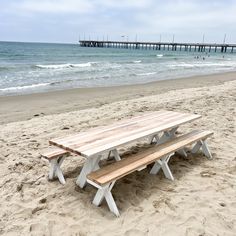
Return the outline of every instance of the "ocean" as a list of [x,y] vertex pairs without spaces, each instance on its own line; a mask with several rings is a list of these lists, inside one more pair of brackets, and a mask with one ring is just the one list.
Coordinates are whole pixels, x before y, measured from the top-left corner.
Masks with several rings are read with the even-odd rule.
[[89,48],[81,47],[77,44],[64,44],[32,43],[0,42],[0,95],[15,95],[60,90],[74,88],[99,87],[146,83],[154,81],[172,79],[191,76],[218,73],[236,70],[236,54],[215,52],[209,53],[204,52],[166,51],[140,49],[136,50],[132,49],[102,48]]

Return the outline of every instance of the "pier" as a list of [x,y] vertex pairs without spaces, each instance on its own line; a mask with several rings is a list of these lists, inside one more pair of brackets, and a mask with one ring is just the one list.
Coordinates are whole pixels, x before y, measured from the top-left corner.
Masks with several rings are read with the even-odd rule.
[[236,48],[236,44],[227,44],[205,43],[183,43],[155,42],[145,42],[123,41],[108,41],[86,40],[80,40],[79,43],[81,47],[89,47],[110,48],[115,48],[136,49],[143,49],[162,50],[177,51],[209,52],[216,52],[227,53],[227,52],[231,53],[235,52]]

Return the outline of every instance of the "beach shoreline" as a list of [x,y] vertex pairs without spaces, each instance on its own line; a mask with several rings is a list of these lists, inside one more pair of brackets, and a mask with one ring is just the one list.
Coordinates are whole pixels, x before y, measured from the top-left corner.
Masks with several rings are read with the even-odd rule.
[[37,116],[41,116],[64,113],[72,111],[96,107],[118,101],[122,101],[147,96],[155,95],[165,93],[172,90],[176,90],[188,88],[196,88],[221,84],[225,82],[235,80],[236,78],[236,72],[226,72],[226,73],[195,76],[184,78],[157,81],[144,84],[129,85],[108,87],[84,88],[79,88],[56,91],[49,92],[28,94],[24,95],[4,96],[0,96],[0,124],[4,124],[12,122],[27,120]]

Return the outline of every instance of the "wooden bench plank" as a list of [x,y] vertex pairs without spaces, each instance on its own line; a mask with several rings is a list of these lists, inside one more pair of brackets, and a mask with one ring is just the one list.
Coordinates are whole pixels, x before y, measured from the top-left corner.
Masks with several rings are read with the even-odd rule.
[[51,160],[55,158],[57,158],[64,155],[68,155],[71,154],[67,151],[63,149],[56,147],[52,147],[54,148],[50,148],[45,150],[41,153],[40,153],[42,157],[46,159]]
[[113,181],[121,178],[135,171],[142,167],[152,163],[159,159],[176,151],[184,147],[202,139],[206,139],[208,137],[213,134],[213,132],[207,131],[193,131],[189,133],[173,139],[165,143],[155,147],[153,147],[135,155],[128,158],[122,159],[121,161],[114,163],[87,175],[87,179],[91,180],[97,184],[102,186]]

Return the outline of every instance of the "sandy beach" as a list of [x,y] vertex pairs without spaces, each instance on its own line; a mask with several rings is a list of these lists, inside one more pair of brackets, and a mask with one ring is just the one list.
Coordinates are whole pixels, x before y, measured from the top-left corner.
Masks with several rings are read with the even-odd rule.
[[106,104],[119,101],[129,100],[146,96],[162,94],[173,90],[177,90],[187,88],[199,88],[207,86],[218,85],[228,81],[235,80],[236,76],[236,72],[229,72],[227,73],[181,78],[173,80],[165,80],[149,83],[125,86],[86,88],[81,88],[34,94],[15,96],[0,96],[0,124],[31,119],[36,116],[40,116],[63,113],[78,110],[93,108],[98,108]]
[[[236,235],[236,131],[236,72],[156,82],[143,85],[122,86],[107,88],[76,89],[46,93],[17,96],[0,97],[0,200],[0,235],[128,235],[189,235],[213,235]],[[48,147],[48,142],[51,138],[62,137],[66,135],[88,130],[90,128],[113,123],[113,122],[150,111],[164,110],[201,114],[202,118],[181,127],[180,132],[183,133],[193,129],[213,130],[214,136],[208,142],[213,155],[213,160],[208,160],[201,155],[189,155],[187,159],[176,155],[171,159],[170,166],[175,177],[174,183],[165,179],[163,173],[153,176],[148,174],[148,169],[133,173],[118,181],[114,188],[113,193],[121,214],[119,218],[114,217],[105,204],[98,208],[91,204],[96,189],[89,185],[83,190],[76,186],[75,181],[85,160],[77,156],[68,157],[62,167],[66,180],[65,187],[57,181],[48,182],[47,177],[49,164],[40,158],[40,151]],[[122,148],[121,152],[134,151],[136,143]],[[138,143],[140,147],[144,143]]]

